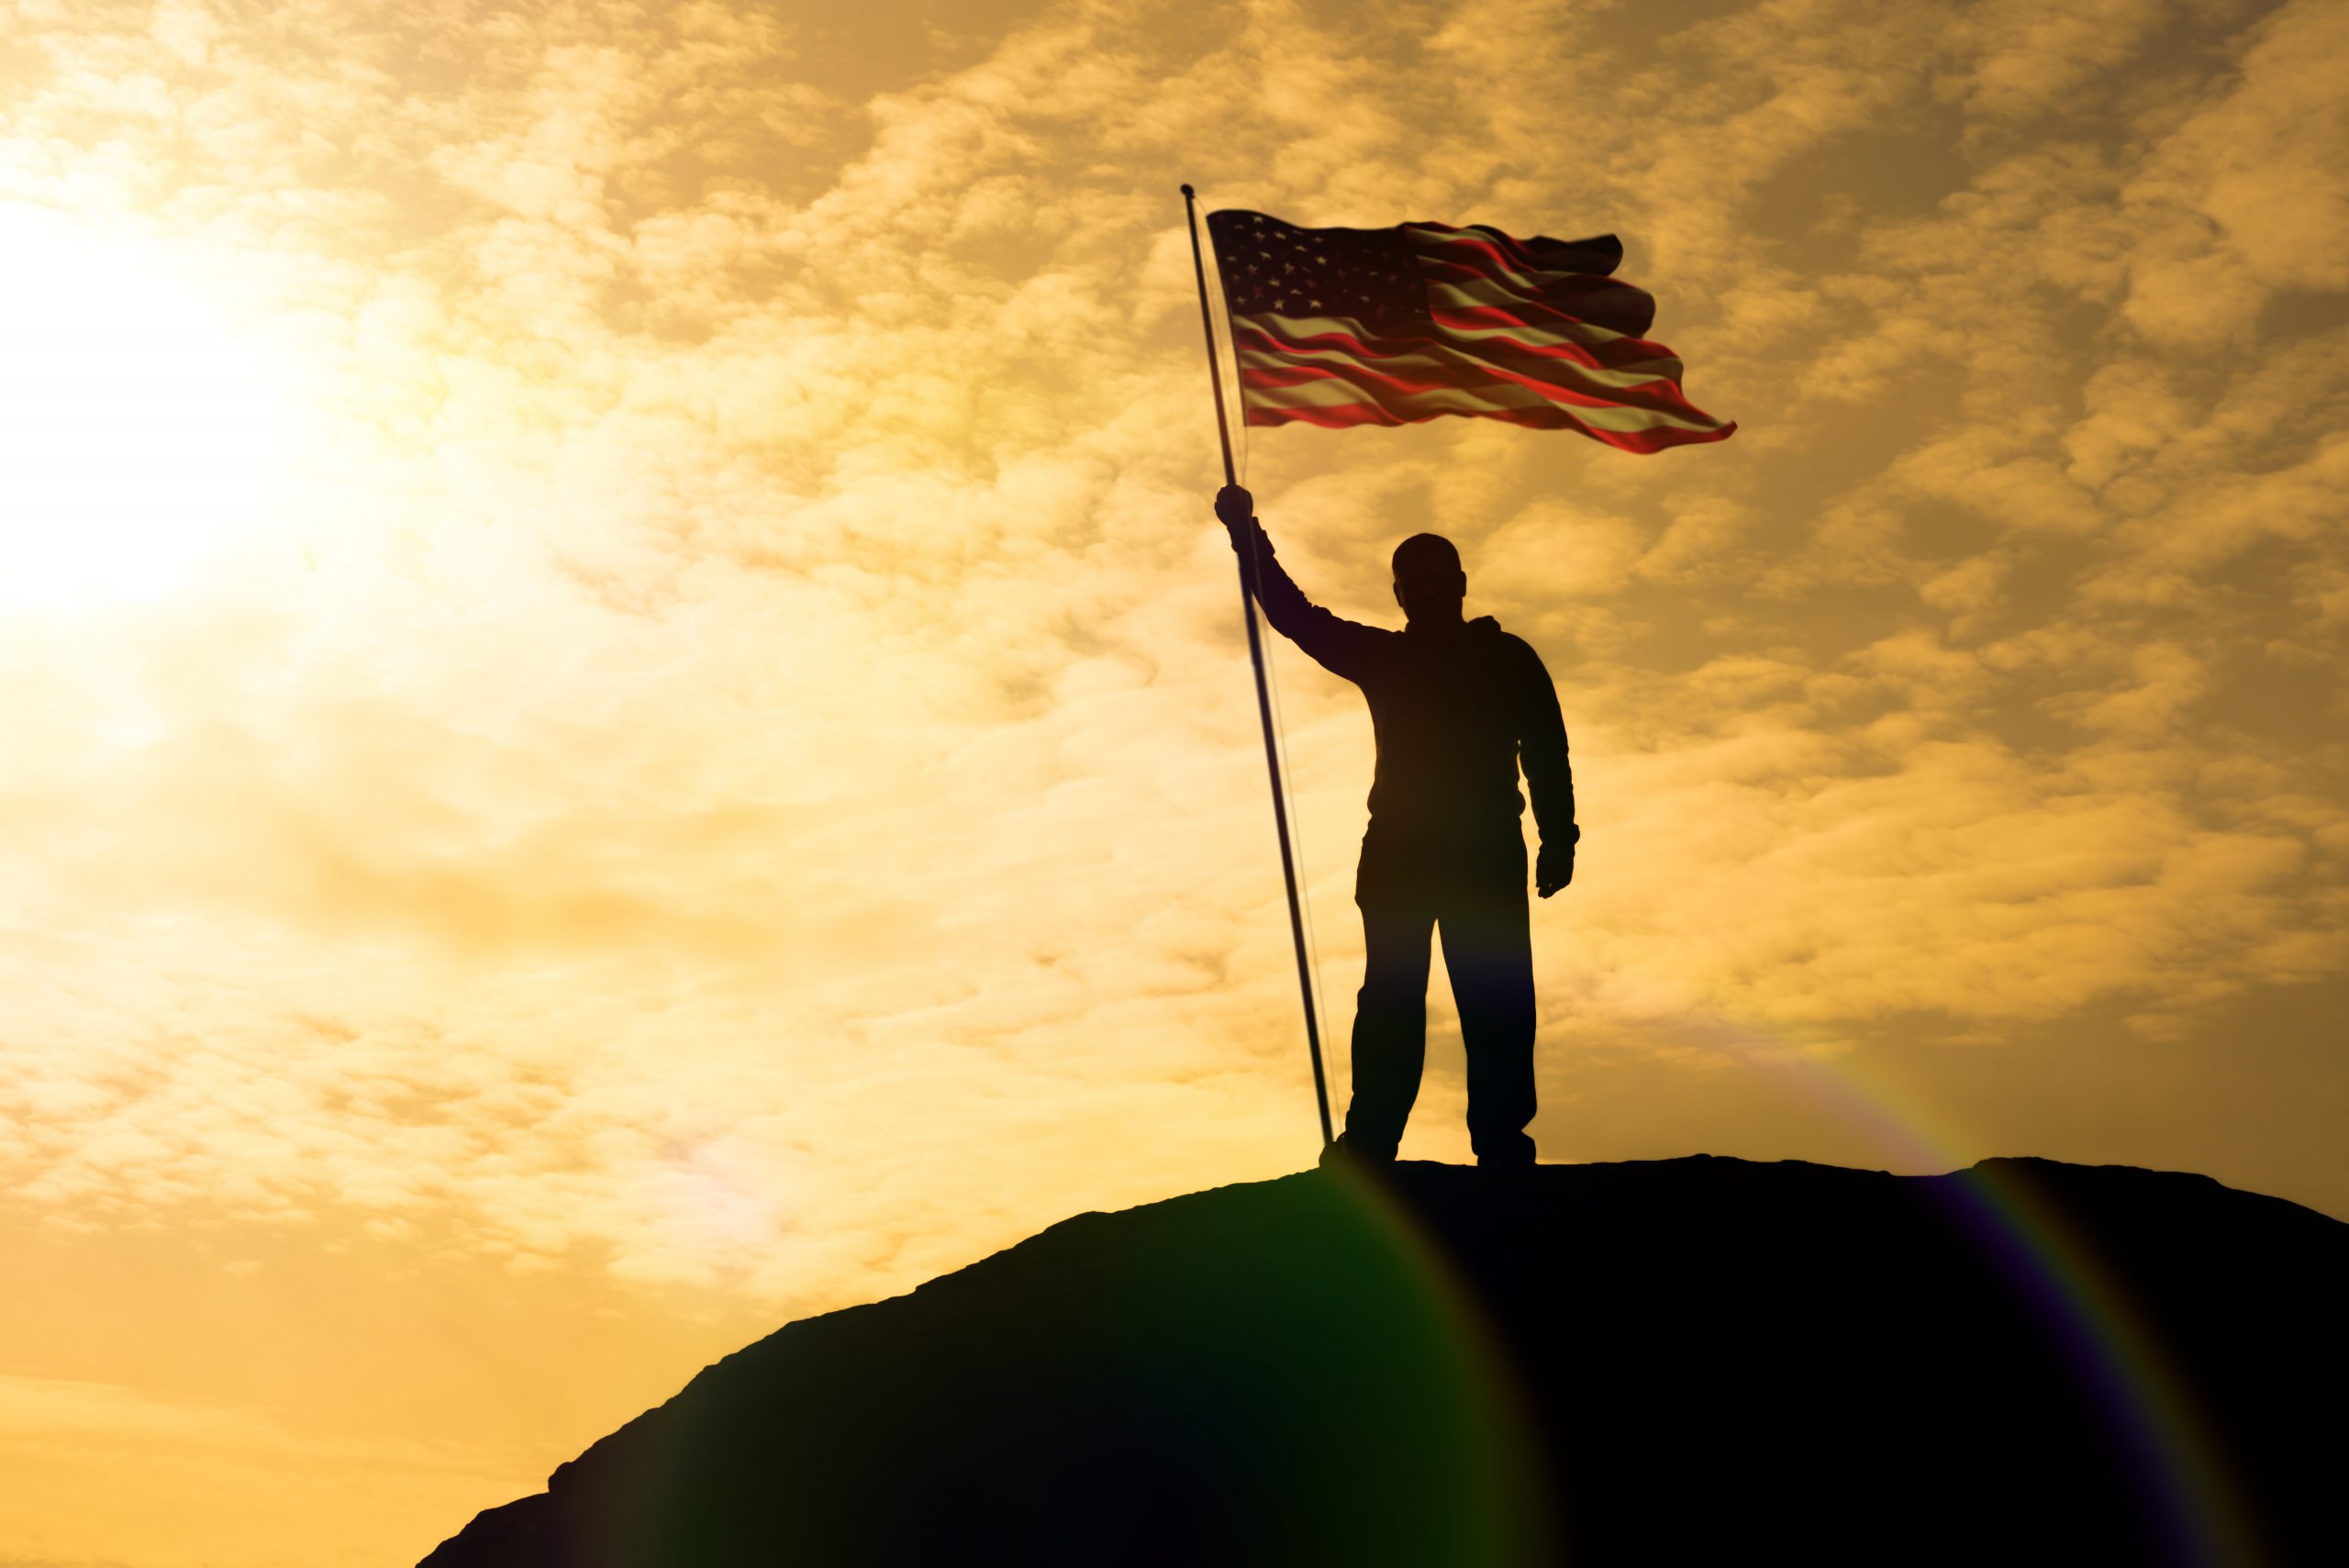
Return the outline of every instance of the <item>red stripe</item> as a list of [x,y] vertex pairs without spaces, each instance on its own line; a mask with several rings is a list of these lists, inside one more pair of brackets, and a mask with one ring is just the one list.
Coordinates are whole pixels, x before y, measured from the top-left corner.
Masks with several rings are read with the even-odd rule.
[[1460,228],[1440,224],[1421,222],[1401,226],[1407,231],[1416,228],[1450,237],[1439,241],[1434,247],[1421,248],[1421,255],[1432,250],[1444,256],[1453,256],[1464,250],[1482,256],[1495,263],[1525,272],[1539,272],[1547,270],[1520,241],[1496,229],[1486,228]]
[[1679,365],[1678,358],[1663,346],[1639,339],[1621,339],[1594,347],[1568,342],[1530,342],[1508,337],[1482,337],[1450,340],[1467,351],[1473,350],[1479,358],[1501,361],[1522,360],[1564,360],[1598,370],[1614,372],[1661,361]]
[[1652,295],[1630,284],[1593,274],[1551,273],[1540,280],[1531,292],[1515,278],[1503,278],[1447,263],[1430,262],[1422,266],[1431,282],[1457,284],[1474,282],[1505,289],[1514,299],[1556,308],[1575,319],[1634,337],[1642,336],[1653,327],[1655,303]]
[[1287,354],[1314,350],[1341,351],[1364,360],[1401,357],[1419,352],[1425,344],[1450,341],[1421,337],[1369,339],[1335,330],[1289,336],[1261,323],[1260,319],[1237,316],[1231,319],[1234,350]]
[[[1242,370],[1242,377],[1288,375],[1292,379],[1262,381],[1255,384],[1284,385],[1338,373],[1341,367],[1354,366],[1398,389],[1421,384],[1377,368],[1375,361],[1410,357],[1420,343],[1439,344],[1469,362],[1451,368],[1439,385],[1468,387],[1506,380],[1538,389],[1562,387],[1575,377],[1561,374],[1568,366],[1615,372],[1640,361],[1628,353],[1622,364],[1601,365],[1565,344],[1555,353],[1501,340],[1488,349],[1489,340],[1385,339],[1370,345],[1347,334],[1329,332],[1288,341],[1253,327],[1234,333],[1235,349],[1289,359],[1289,367]],[[1573,395],[1595,406],[1647,406],[1656,386],[1677,388],[1674,372],[1660,370],[1630,386],[1575,390]],[[1630,345],[1647,360],[1664,359],[1676,368],[1679,362],[1659,346],[1625,339],[1607,347],[1611,350]],[[1346,356],[1340,361],[1297,351],[1307,347]]]
[[[1495,410],[1472,417],[1490,417],[1528,428],[1576,429],[1618,449],[1645,455],[1680,445],[1719,441],[1738,428],[1733,422],[1712,430],[1693,430],[1665,425],[1631,432],[1594,428],[1561,407]],[[1376,404],[1362,404],[1293,409],[1250,408],[1243,422],[1259,428],[1298,422],[1327,428],[1341,428],[1361,426],[1397,426],[1461,413],[1448,409],[1427,414],[1399,415]]]
[[[1510,336],[1433,339],[1478,358],[1501,360],[1522,359],[1564,360],[1606,371],[1619,371],[1663,361],[1679,364],[1677,356],[1664,346],[1643,339],[1625,337],[1591,346],[1566,340],[1532,341]],[[1519,329],[1531,335],[1539,331],[1495,312],[1493,318],[1472,321],[1457,318],[1440,325],[1491,330]]]
[[1243,368],[1240,375],[1241,386],[1273,390],[1325,380],[1338,380],[1374,395],[1407,397],[1432,392],[1476,392],[1503,384],[1532,391],[1550,400],[1588,407],[1620,407],[1692,413],[1674,383],[1661,378],[1633,386],[1598,393],[1489,365],[1435,379],[1409,378],[1378,371],[1353,361],[1333,363],[1301,364],[1273,369]]
[[[1564,341],[1534,341],[1508,335],[1498,337],[1451,338],[1436,339],[1479,357],[1499,359],[1563,359],[1607,371],[1619,371],[1664,361],[1676,365],[1682,361],[1667,347],[1642,338],[1620,338],[1595,346]],[[1441,325],[1487,331],[1516,329],[1533,336],[1539,330],[1502,317],[1472,321],[1454,318]]]
[[1550,399],[1589,407],[1654,408],[1659,401],[1674,411],[1689,411],[1675,383],[1661,377],[1626,388],[1590,391],[1550,379],[1524,375],[1500,366],[1487,366],[1431,379],[1408,378],[1350,361],[1332,363],[1302,363],[1276,368],[1244,367],[1239,374],[1242,387],[1273,390],[1335,379],[1370,392],[1407,397],[1432,392],[1475,392],[1505,384],[1533,391]]
[[1646,317],[1619,316],[1613,322],[1599,317],[1596,311],[1574,312],[1541,302],[1524,301],[1511,306],[1450,306],[1431,304],[1430,314],[1436,326],[1447,328],[1529,328],[1538,329],[1546,325],[1562,326],[1585,325],[1597,326],[1635,339],[1641,338],[1650,323]]
[[1478,282],[1495,284],[1527,297],[1551,298],[1564,295],[1620,293],[1648,298],[1645,292],[1620,280],[1597,274],[1540,270],[1529,275],[1515,272],[1500,272],[1437,258],[1420,258],[1419,271],[1435,281],[1456,283]]
[[1621,245],[1613,234],[1588,236],[1567,241],[1542,236],[1520,239],[1483,224],[1462,228],[1423,221],[1398,226],[1404,234],[1420,233],[1427,238],[1415,248],[1423,259],[1455,249],[1456,242],[1449,237],[1471,235],[1494,245],[1508,256],[1522,258],[1525,269],[1597,276],[1612,276],[1621,261]]
[[1601,284],[1629,285],[1604,274],[1572,272],[1556,266],[1520,265],[1513,261],[1497,262],[1489,254],[1460,255],[1453,253],[1464,248],[1448,246],[1419,252],[1415,259],[1419,269],[1426,273],[1486,279],[1513,286],[1538,286],[1546,282],[1585,279]]
[[1431,392],[1455,391],[1474,393],[1491,386],[1510,385],[1531,391],[1553,402],[1584,407],[1621,407],[1679,415],[1708,421],[1711,417],[1692,406],[1674,382],[1662,377],[1625,388],[1611,388],[1602,395],[1551,381],[1523,374],[1497,364],[1438,380],[1411,379],[1380,371],[1353,361],[1267,369],[1243,368],[1239,374],[1241,387],[1275,390],[1321,380],[1339,380],[1371,395],[1407,397]]
[[[1286,355],[1312,350],[1342,352],[1365,361],[1410,356],[1432,346],[1479,360],[1532,357],[1567,361],[1599,370],[1615,370],[1655,360],[1677,358],[1662,346],[1639,339],[1620,339],[1596,346],[1564,342],[1539,345],[1512,339],[1463,339],[1421,334],[1369,339],[1335,330],[1289,337],[1263,323],[1264,318],[1239,317],[1231,318],[1235,349]],[[1492,322],[1451,321],[1442,325],[1489,326],[1533,330],[1497,312]]]

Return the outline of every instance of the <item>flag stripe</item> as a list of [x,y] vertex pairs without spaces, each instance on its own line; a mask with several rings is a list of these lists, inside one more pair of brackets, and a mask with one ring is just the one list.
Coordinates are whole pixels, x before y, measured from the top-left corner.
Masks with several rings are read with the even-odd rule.
[[[1475,264],[1435,253],[1421,252],[1415,258],[1421,271],[1431,276],[1464,280],[1488,280],[1494,286],[1514,290],[1522,297],[1540,297],[1548,288],[1579,275],[1540,272],[1523,272],[1509,267]],[[1622,286],[1611,279],[1591,278],[1592,285]]]
[[1487,303],[1444,285],[1430,285],[1430,313],[1437,326],[1508,326],[1532,327],[1576,340],[1591,341],[1593,332],[1606,332],[1614,337],[1640,338],[1641,334],[1618,331],[1591,322],[1587,312],[1565,310],[1538,302]]
[[1631,430],[1615,430],[1598,428],[1553,405],[1522,409],[1475,407],[1397,411],[1372,402],[1324,407],[1293,409],[1250,406],[1244,417],[1246,425],[1264,428],[1299,422],[1330,429],[1364,426],[1398,426],[1452,414],[1492,418],[1530,428],[1578,430],[1611,446],[1636,453],[1651,453],[1676,446],[1718,440],[1735,430],[1734,423],[1704,431],[1664,426]]
[[[1655,344],[1575,323],[1526,323],[1497,312],[1476,315],[1462,312],[1444,312],[1448,319],[1431,323],[1439,331],[1378,332],[1338,317],[1301,317],[1270,315],[1234,318],[1234,340],[1239,343],[1251,332],[1264,339],[1253,346],[1275,350],[1291,346],[1309,348],[1329,344],[1372,355],[1417,351],[1422,345],[1501,338],[1555,351],[1558,356],[1604,367],[1673,357]],[[1343,322],[1335,331],[1321,323]],[[1303,332],[1296,327],[1314,323]]]
[[1642,339],[1618,338],[1591,346],[1509,324],[1488,327],[1452,327],[1446,337],[1456,345],[1485,357],[1524,359],[1564,359],[1608,370],[1642,370],[1677,379],[1683,369],[1680,360],[1664,347]]
[[1439,225],[1416,224],[1405,226],[1406,231],[1439,246],[1448,254],[1475,256],[1478,271],[1507,271],[1536,275],[1552,271],[1522,243],[1492,229],[1472,229],[1438,232]]
[[1306,337],[1274,338],[1261,328],[1234,330],[1235,354],[1241,368],[1315,367],[1341,369],[1354,365],[1391,373],[1418,371],[1435,377],[1500,375],[1531,384],[1554,384],[1589,389],[1595,396],[1626,396],[1659,384],[1676,388],[1677,360],[1656,354],[1656,346],[1634,339],[1617,340],[1646,356],[1617,365],[1601,365],[1565,354],[1514,353],[1508,339],[1457,340],[1423,338],[1368,342],[1328,321],[1325,329]]
[[1618,295],[1644,301],[1652,298],[1644,291],[1616,279],[1593,275],[1553,272],[1521,274],[1510,271],[1475,267],[1442,257],[1422,254],[1414,258],[1420,272],[1431,279],[1464,284],[1480,282],[1511,292],[1519,297],[1542,298],[1571,295],[1581,297]]
[[1273,369],[1242,361],[1240,380],[1246,397],[1283,404],[1328,401],[1327,393],[1341,387],[1354,395],[1402,401],[1457,393],[1498,406],[1518,406],[1533,397],[1589,409],[1620,409],[1631,419],[1663,418],[1709,425],[1716,422],[1690,406],[1673,382],[1659,378],[1639,384],[1586,389],[1520,375],[1498,367],[1482,367],[1479,374],[1438,361],[1425,361],[1392,369],[1374,369],[1359,362],[1333,361],[1319,366],[1286,365]]
[[1397,385],[1392,378],[1326,374],[1283,385],[1252,387],[1251,405],[1295,410],[1349,406],[1370,400],[1398,408],[1418,407],[1433,412],[1477,412],[1506,408],[1525,409],[1549,405],[1572,412],[1578,421],[1594,427],[1627,430],[1673,423],[1691,428],[1712,428],[1710,422],[1687,417],[1681,410],[1645,408],[1624,404],[1555,396],[1551,391],[1499,380],[1470,387],[1453,384]]
[[1500,309],[1529,317],[1570,324],[1622,337],[1644,338],[1653,326],[1653,302],[1637,290],[1613,289],[1604,293],[1557,294],[1548,298],[1535,298],[1510,293],[1493,285],[1473,288],[1431,279],[1426,289],[1431,310]]
[[1506,307],[1534,304],[1564,310],[1581,319],[1598,320],[1609,315],[1647,319],[1653,316],[1653,299],[1642,291],[1608,279],[1574,279],[1524,287],[1504,279],[1435,263],[1423,263],[1420,268],[1431,295],[1443,294],[1464,305],[1489,305]]
[[1381,373],[1355,366],[1317,373],[1291,368],[1277,372],[1242,373],[1242,384],[1250,393],[1262,395],[1261,400],[1286,406],[1350,400],[1370,395],[1399,403],[1418,398],[1440,398],[1455,394],[1498,406],[1517,406],[1535,398],[1587,410],[1622,410],[1628,422],[1680,417],[1684,411],[1667,395],[1646,397],[1636,403],[1615,397],[1597,396],[1569,388],[1529,383],[1502,376],[1468,380],[1434,381]]
[[1516,388],[1559,402],[1591,407],[1619,406],[1652,412],[1680,414],[1687,407],[1673,383],[1661,377],[1636,384],[1577,385],[1519,374],[1497,366],[1464,366],[1437,360],[1383,361],[1377,368],[1357,361],[1333,360],[1319,364],[1269,366],[1242,360],[1240,380],[1245,393],[1269,393],[1327,380],[1341,380],[1367,395],[1406,397],[1455,389],[1483,395],[1497,389]]

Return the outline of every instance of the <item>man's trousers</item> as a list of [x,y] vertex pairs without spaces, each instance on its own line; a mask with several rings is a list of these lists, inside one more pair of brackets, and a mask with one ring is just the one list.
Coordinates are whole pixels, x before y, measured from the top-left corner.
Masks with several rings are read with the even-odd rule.
[[1345,1119],[1346,1144],[1357,1153],[1375,1159],[1393,1157],[1418,1090],[1423,1066],[1431,931],[1441,935],[1467,1056],[1468,1128],[1479,1163],[1514,1165],[1533,1160],[1534,1143],[1525,1130],[1537,1110],[1532,1062],[1536,1015],[1530,939],[1526,855],[1520,825],[1511,819],[1506,829],[1466,838],[1454,835],[1405,835],[1374,824],[1364,840],[1355,892],[1365,932],[1366,964],[1352,1035],[1353,1091]]

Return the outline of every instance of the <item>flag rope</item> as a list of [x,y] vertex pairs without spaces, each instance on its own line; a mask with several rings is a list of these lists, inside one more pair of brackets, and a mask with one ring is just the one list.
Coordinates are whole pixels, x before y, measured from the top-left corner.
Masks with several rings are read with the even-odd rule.
[[[1320,1129],[1325,1148],[1334,1140],[1314,995],[1313,979],[1284,790],[1282,749],[1276,733],[1263,644],[1256,616],[1256,586],[1261,569],[1252,539],[1252,549],[1235,553],[1239,565],[1245,626],[1263,732]],[[1237,485],[1223,385],[1206,283],[1193,186],[1181,185],[1186,205],[1226,485]]]

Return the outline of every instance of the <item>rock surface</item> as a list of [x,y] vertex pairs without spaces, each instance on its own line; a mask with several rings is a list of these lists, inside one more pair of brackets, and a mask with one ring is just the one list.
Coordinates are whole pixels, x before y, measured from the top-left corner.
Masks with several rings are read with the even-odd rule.
[[2349,1563],[2343,1477],[2349,1473],[2349,1225],[2198,1176],[2012,1159],[1936,1178],[1700,1157],[1655,1162],[1547,1166],[1506,1185],[1463,1168],[1406,1163],[1385,1184],[1313,1172],[1072,1220],[906,1296],[795,1323],[705,1370],[682,1391],[557,1469],[547,1492],[486,1511],[426,1559],[426,1568],[708,1568],[752,1564],[1150,1563]]

